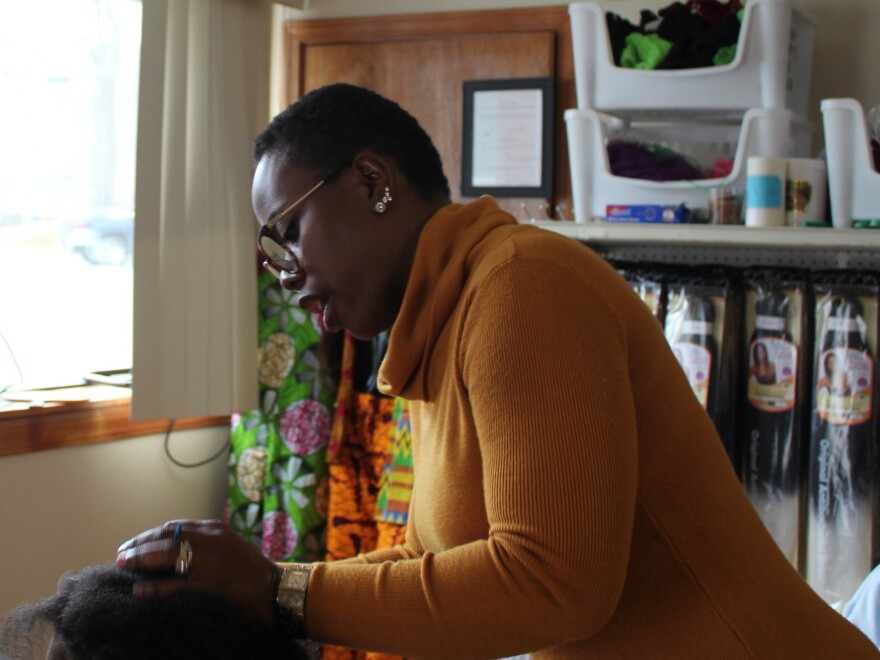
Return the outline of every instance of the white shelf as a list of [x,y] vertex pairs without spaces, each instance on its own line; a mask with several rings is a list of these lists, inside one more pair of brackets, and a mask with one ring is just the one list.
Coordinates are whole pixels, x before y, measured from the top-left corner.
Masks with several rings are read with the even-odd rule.
[[575,2],[569,5],[576,91],[578,107],[625,113],[665,110],[681,112],[683,103],[693,110],[716,111],[745,110],[752,107],[787,108],[802,116],[808,114],[811,64],[816,21],[792,0],[749,0],[745,5],[734,59],[728,64],[720,66],[670,70],[644,70],[617,66],[614,61],[604,6],[598,2]]
[[611,223],[601,222],[579,223],[567,221],[550,221],[532,220],[531,224],[586,242],[598,241],[607,243],[652,242],[687,244],[734,244],[744,246],[757,246],[787,248],[826,248],[880,249],[880,230],[863,229],[811,228],[781,227],[749,227],[730,225],[668,224],[652,223]]
[[836,268],[880,269],[880,229],[797,228],[793,227],[770,228],[718,225],[615,223],[596,222],[584,223],[532,220],[532,224],[581,241],[607,256],[621,259],[678,263],[718,263],[736,266],[763,265],[793,266],[812,269]]

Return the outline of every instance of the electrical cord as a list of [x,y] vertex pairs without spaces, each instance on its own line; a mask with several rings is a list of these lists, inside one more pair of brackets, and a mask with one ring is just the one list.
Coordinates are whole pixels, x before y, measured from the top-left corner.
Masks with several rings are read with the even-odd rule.
[[219,458],[229,450],[231,444],[227,438],[218,452],[201,461],[190,463],[186,463],[182,462],[173,456],[170,449],[170,438],[175,425],[176,419],[171,419],[167,430],[165,434],[164,445],[165,454],[170,462],[179,467],[189,469],[203,466],[208,464]]

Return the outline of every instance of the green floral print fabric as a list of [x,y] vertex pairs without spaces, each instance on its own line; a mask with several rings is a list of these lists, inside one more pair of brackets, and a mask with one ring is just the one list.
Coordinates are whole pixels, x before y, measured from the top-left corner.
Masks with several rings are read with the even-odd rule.
[[320,351],[321,335],[310,315],[296,305],[296,295],[283,289],[274,276],[265,271],[259,277],[259,346],[257,355],[261,408],[236,414],[232,419],[227,520],[232,529],[261,549],[264,555],[275,561],[314,561],[323,558],[326,526],[326,494],[328,473],[326,451],[332,417],[331,410],[335,395],[335,383],[324,367]]

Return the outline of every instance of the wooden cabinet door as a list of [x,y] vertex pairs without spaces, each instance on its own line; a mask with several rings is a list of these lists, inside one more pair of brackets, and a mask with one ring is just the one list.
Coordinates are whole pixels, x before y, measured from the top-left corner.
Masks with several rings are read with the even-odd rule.
[[554,196],[550,200],[507,198],[498,201],[519,219],[538,215],[542,201],[550,210],[560,203],[571,209],[568,157],[563,118],[564,109],[575,106],[572,57],[567,7],[538,8],[295,21],[286,24],[285,97],[288,102],[317,87],[334,82],[346,82],[366,87],[394,100],[414,115],[434,140],[442,158],[454,201],[468,201],[461,194],[463,80],[550,77],[555,79],[556,91],[554,118]]

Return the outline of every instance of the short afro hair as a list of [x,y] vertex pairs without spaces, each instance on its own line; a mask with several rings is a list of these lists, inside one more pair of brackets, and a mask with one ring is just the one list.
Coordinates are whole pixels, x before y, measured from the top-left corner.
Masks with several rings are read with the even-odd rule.
[[440,156],[430,137],[414,117],[396,103],[366,88],[344,83],[334,83],[309,92],[276,116],[255,140],[253,155],[256,162],[269,152],[280,155],[289,167],[309,166],[329,174],[351,164],[357,153],[367,150],[393,158],[400,170],[425,198],[429,200],[441,195],[448,200],[450,192]]

